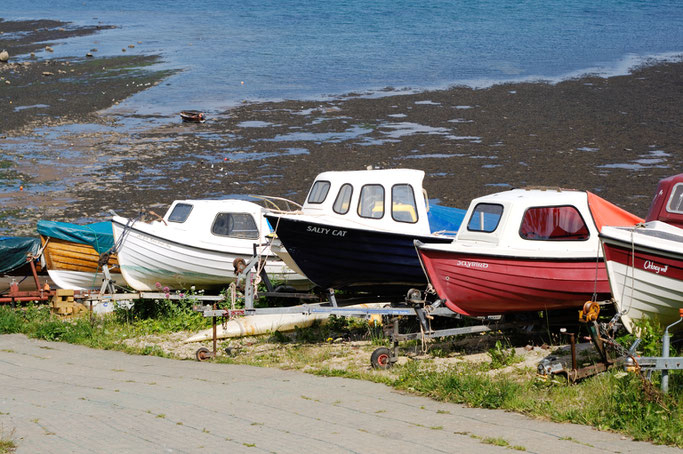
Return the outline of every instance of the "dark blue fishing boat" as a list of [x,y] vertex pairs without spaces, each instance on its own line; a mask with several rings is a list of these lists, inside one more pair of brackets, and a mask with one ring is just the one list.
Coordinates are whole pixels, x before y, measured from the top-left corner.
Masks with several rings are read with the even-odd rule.
[[281,251],[283,260],[290,261],[319,287],[365,291],[383,295],[400,295],[412,287],[424,287],[427,282],[416,253],[413,241],[446,243],[452,241],[466,210],[430,205],[422,186],[424,172],[411,169],[324,172],[316,178],[301,212],[290,214],[266,214],[283,248],[273,247],[274,252]]

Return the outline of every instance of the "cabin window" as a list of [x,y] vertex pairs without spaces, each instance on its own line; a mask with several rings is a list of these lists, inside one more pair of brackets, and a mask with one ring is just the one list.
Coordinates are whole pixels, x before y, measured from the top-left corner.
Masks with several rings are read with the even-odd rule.
[[368,185],[364,185],[361,190],[358,208],[358,213],[359,217],[378,219],[383,217],[384,213],[384,190],[383,186],[375,184]]
[[315,204],[319,204],[323,203],[326,198],[330,188],[330,181],[316,181],[313,186],[310,192],[308,199],[308,203]]
[[250,239],[255,240],[259,238],[259,231],[252,215],[247,213],[219,213],[216,217],[212,226],[211,231],[214,235],[243,239]]
[[181,203],[177,203],[169,216],[168,221],[171,222],[181,223],[185,222],[193,208],[193,205],[189,204]]
[[333,207],[334,212],[341,214],[345,214],[349,211],[350,205],[353,189],[350,184],[345,184],[341,186],[341,187],[335,200]]
[[415,223],[418,221],[417,210],[413,189],[409,184],[397,184],[392,187],[392,218],[398,222]]
[[677,183],[674,187],[670,198],[667,205],[667,211],[673,213],[683,214],[683,183]]
[[480,203],[474,209],[467,227],[469,231],[482,232],[489,233],[495,231],[499,224],[503,211],[503,206],[498,204]]
[[576,208],[572,206],[556,206],[554,207],[545,207],[529,208],[524,215],[519,232],[521,237],[525,239],[532,240],[569,241],[580,241],[589,239],[589,231],[582,217]]

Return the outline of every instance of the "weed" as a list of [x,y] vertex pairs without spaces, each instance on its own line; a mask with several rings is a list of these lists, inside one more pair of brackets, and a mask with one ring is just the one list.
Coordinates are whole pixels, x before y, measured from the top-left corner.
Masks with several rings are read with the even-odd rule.
[[14,430],[6,432],[2,426],[0,426],[0,454],[6,454],[13,453],[17,447],[17,446],[14,440]]
[[506,447],[510,446],[509,442],[502,438],[498,437],[494,438],[495,437],[486,437],[481,440],[481,443],[493,445],[495,446]]
[[514,348],[511,348],[509,343],[506,339],[505,344],[499,340],[497,340],[494,347],[488,350],[488,354],[491,358],[490,367],[492,369],[497,369],[505,367],[520,361],[522,360],[516,354]]

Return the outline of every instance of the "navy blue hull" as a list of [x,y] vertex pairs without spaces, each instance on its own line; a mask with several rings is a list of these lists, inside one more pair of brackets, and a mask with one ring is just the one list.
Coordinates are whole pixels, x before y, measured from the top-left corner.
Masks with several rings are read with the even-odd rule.
[[384,291],[390,289],[397,292],[413,287],[425,287],[427,281],[417,256],[413,241],[447,243],[453,239],[429,236],[427,237],[339,227],[266,215],[271,225],[276,228],[276,234],[295,262],[309,279],[321,288],[325,288]]

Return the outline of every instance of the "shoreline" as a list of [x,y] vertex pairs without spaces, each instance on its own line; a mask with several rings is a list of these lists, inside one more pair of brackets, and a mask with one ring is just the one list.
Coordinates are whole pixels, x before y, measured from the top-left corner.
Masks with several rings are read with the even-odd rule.
[[[38,219],[84,222],[108,218],[110,209],[129,216],[144,208],[161,208],[180,198],[219,198],[229,193],[276,195],[302,201],[315,175],[325,170],[356,170],[368,167],[415,167],[426,171],[425,188],[443,204],[463,208],[475,197],[517,186],[552,186],[590,190],[625,209],[644,217],[658,179],[680,172],[683,162],[680,139],[683,135],[683,61],[641,66],[628,75],[605,78],[589,75],[556,83],[538,82],[507,83],[479,89],[465,87],[372,97],[351,93],[341,99],[243,103],[201,124],[181,123],[179,117],[94,111],[80,117],[46,116],[38,133],[34,124],[1,134],[0,162],[12,162],[5,170],[0,164],[0,234],[31,234]],[[124,85],[102,79],[102,84],[114,99],[125,99]],[[48,104],[57,101],[59,93],[39,93]],[[23,183],[24,191],[14,189]]]

